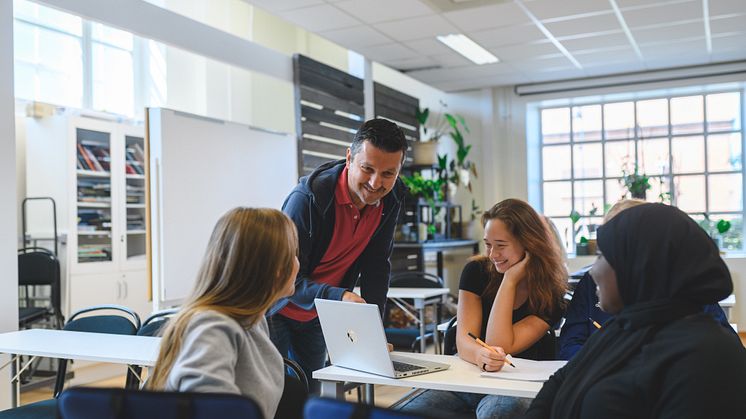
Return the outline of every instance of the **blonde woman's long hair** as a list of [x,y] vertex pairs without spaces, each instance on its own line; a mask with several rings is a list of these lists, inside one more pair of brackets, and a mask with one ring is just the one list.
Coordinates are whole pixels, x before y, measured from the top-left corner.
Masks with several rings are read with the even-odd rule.
[[175,360],[181,349],[186,328],[194,314],[213,309],[234,319],[246,328],[251,328],[280,296],[287,285],[286,279],[291,275],[298,249],[297,229],[290,219],[280,211],[272,209],[236,208],[221,216],[213,231],[192,292],[180,311],[168,324],[163,334],[159,353],[154,370],[147,383],[149,389],[163,389]]

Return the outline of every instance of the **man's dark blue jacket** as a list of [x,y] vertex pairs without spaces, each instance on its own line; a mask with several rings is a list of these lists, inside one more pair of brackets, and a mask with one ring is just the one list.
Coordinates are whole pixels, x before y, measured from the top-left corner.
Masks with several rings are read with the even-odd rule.
[[284,307],[289,301],[306,310],[313,308],[315,298],[341,300],[345,291],[351,291],[356,285],[359,276],[362,297],[368,303],[377,304],[382,314],[385,305],[391,268],[390,259],[393,247],[393,236],[406,188],[398,178],[391,192],[382,199],[383,210],[380,223],[363,252],[346,273],[339,287],[314,282],[310,277],[326,252],[332,238],[335,222],[335,190],[338,179],[345,166],[345,159],[322,165],[309,175],[303,178],[285,200],[282,209],[293,221],[298,228],[300,269],[295,282],[295,292],[293,296],[279,301],[268,311],[268,315],[272,315]]

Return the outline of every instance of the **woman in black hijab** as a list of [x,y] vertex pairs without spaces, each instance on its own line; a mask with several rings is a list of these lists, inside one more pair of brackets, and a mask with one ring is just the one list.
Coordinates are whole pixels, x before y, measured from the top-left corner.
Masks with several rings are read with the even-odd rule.
[[729,272],[713,242],[689,216],[674,207],[658,204],[646,204],[623,211],[598,230],[598,245],[601,253],[590,272],[596,285],[602,310],[617,315],[590,338],[578,354],[547,381],[526,413],[525,418],[717,418],[744,416],[746,412],[746,351],[737,337],[725,330],[709,316],[701,313],[701,306],[719,302],[731,293],[733,286]]

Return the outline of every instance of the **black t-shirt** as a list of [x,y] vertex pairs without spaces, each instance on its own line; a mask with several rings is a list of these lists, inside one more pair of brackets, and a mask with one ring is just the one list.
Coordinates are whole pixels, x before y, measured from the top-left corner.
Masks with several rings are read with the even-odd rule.
[[[521,353],[512,355],[523,358],[529,359],[540,360],[555,359],[556,346],[555,343],[556,338],[551,327],[559,321],[562,315],[561,308],[559,304],[550,318],[546,318],[530,311],[528,305],[528,300],[525,303],[513,311],[512,322],[515,323],[530,315],[535,314],[544,320],[550,327],[550,331],[543,337],[533,345]],[[477,260],[468,262],[462,272],[460,280],[459,289],[477,294],[482,297],[482,323],[480,333],[480,337],[484,337],[486,333],[487,322],[494,302],[494,295],[490,298],[486,298],[482,295],[489,281],[489,273],[485,271],[483,264]]]

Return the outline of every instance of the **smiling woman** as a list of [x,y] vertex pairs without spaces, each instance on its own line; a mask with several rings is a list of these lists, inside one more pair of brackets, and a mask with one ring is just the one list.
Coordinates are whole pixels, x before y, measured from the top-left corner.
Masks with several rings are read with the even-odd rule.
[[[552,327],[561,318],[567,273],[560,255],[560,250],[547,223],[535,210],[524,201],[509,198],[495,205],[482,215],[486,255],[476,257],[464,267],[459,287],[458,321],[456,343],[459,357],[485,371],[498,371],[503,367],[507,354],[534,360],[555,359],[555,341]],[[477,418],[510,418],[520,416],[528,406],[530,400],[504,396],[455,393],[429,390],[413,399],[401,408],[405,411],[431,415],[447,412],[476,414]],[[470,334],[481,338],[487,346],[480,345]]]

